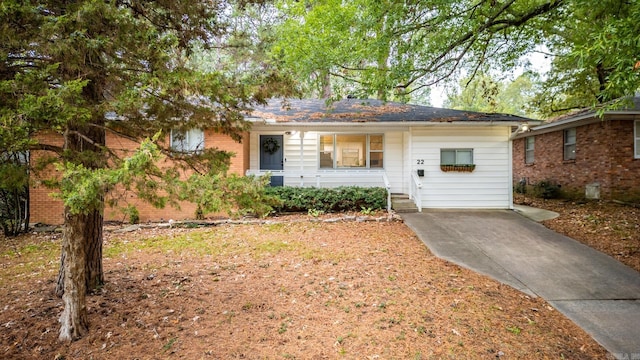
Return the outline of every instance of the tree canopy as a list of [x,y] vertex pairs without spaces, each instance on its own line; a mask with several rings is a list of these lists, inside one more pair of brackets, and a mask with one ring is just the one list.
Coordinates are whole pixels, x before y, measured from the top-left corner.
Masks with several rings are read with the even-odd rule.
[[536,74],[527,72],[522,74],[512,81],[508,79],[504,80],[497,79],[485,73],[481,73],[472,78],[465,78],[460,80],[458,88],[454,91],[448,93],[448,97],[442,105],[447,108],[492,113],[502,113],[534,118],[539,117],[529,105],[534,97],[534,91],[536,88]]
[[[538,90],[538,96],[532,104],[545,114],[606,102],[624,95],[633,95],[640,86],[640,26],[637,21],[640,11],[638,1],[608,0],[595,3],[585,0],[430,1],[383,1],[357,0],[346,2],[335,0],[281,0],[279,9],[287,16],[281,27],[281,36],[275,45],[273,54],[289,65],[316,93],[341,97],[350,92],[365,96],[373,94],[379,98],[418,101],[416,93],[435,84],[455,78],[470,78],[490,70],[511,73],[517,67],[524,65],[526,54],[546,49],[553,65]],[[325,90],[330,85],[332,92]]]
[[564,1],[562,7],[556,12],[554,20],[543,27],[544,43],[549,50],[549,55],[552,60],[552,68],[532,104],[542,113],[548,115],[578,108],[594,106],[632,95],[640,89],[640,25],[637,20],[640,15],[640,4],[636,1],[610,0],[596,2],[584,1]]

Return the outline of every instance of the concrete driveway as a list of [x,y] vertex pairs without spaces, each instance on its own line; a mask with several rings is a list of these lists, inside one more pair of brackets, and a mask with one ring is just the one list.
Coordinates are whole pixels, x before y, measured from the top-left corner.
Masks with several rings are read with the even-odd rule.
[[540,296],[582,328],[614,356],[621,359],[640,359],[640,273],[602,253],[549,229],[511,210],[426,210],[421,213],[400,214],[404,221],[432,251],[434,255],[493,278],[532,296]]

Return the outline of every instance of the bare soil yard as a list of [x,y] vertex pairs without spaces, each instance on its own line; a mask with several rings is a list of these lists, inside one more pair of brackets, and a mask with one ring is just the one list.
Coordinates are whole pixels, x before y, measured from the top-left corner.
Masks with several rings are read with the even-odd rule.
[[[343,215],[325,215],[319,218],[296,216],[272,218],[270,223],[225,225],[203,228],[146,228],[124,233],[105,231],[105,286],[88,298],[91,331],[87,337],[72,343],[57,342],[58,319],[63,304],[53,293],[60,246],[59,233],[34,233],[14,239],[0,239],[0,332],[0,359],[415,359],[470,358],[477,359],[602,359],[608,354],[584,332],[542,300],[529,297],[509,287],[434,257],[401,221],[345,221]],[[590,220],[560,222],[567,216],[568,206],[556,223],[563,232],[590,234]],[[608,207],[606,211],[637,211],[626,222],[636,221],[630,240],[623,240],[624,258],[639,258],[626,244],[638,242],[637,209]],[[622,215],[615,213],[605,226],[612,227]],[[600,220],[606,215],[593,213]],[[604,248],[622,250],[612,245]]]

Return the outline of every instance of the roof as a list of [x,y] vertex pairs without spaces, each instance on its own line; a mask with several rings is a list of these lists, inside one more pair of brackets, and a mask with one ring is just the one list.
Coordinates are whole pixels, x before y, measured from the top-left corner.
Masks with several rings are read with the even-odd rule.
[[613,115],[617,119],[640,120],[640,96],[636,96],[626,101],[621,102],[622,106],[618,108],[598,110],[593,108],[587,108],[551,119],[545,123],[532,128],[530,133],[519,134],[518,138],[520,137],[560,130],[572,127],[584,125],[605,120],[611,120]]
[[323,99],[271,99],[266,106],[259,106],[251,113],[250,120],[258,121],[262,120],[268,123],[288,124],[359,123],[412,123],[416,122],[445,123],[520,123],[537,122],[536,120],[505,114],[473,112],[391,102],[386,102],[379,100],[346,99],[328,103]]
[[[631,98],[629,103],[623,100],[619,103],[622,105],[618,108],[607,110],[603,108],[607,114],[620,113],[640,113],[640,96],[636,96]],[[588,108],[580,109],[575,111],[552,118],[546,121],[546,123],[552,123],[562,121],[566,119],[580,118],[589,117],[594,117],[599,113],[591,107]],[[607,103],[609,104],[604,104],[604,106],[615,104],[613,103]]]

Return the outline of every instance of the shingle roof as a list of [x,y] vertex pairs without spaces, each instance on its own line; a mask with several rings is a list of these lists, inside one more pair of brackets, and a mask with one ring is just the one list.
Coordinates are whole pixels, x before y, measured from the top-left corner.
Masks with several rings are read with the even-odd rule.
[[519,138],[561,130],[569,128],[612,119],[621,120],[635,120],[640,112],[640,95],[627,99],[632,101],[622,103],[622,106],[616,109],[604,109],[602,118],[596,109],[591,108],[587,108],[557,117],[546,121],[545,123],[532,127],[529,132],[519,134],[515,138]]
[[324,99],[308,99],[304,100],[292,99],[271,99],[266,106],[259,106],[252,112],[251,117],[279,123],[342,123],[387,122],[432,122],[436,123],[447,122],[529,122],[534,120],[513,115],[464,111],[417,105],[406,104],[377,100],[345,99],[328,104]]
[[[560,115],[556,117],[547,120],[545,124],[549,124],[559,122],[564,122],[574,120],[582,119],[586,117],[594,117],[598,115],[597,111],[590,107],[591,108],[585,108],[573,111],[569,113]],[[628,102],[623,101],[620,107],[616,109],[611,109],[603,111],[605,114],[610,113],[615,113],[619,114],[626,113],[640,113],[640,96],[636,96],[630,99],[626,98]]]

